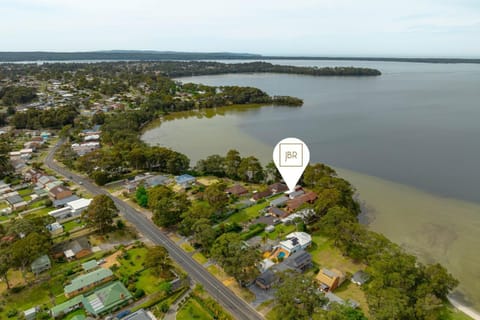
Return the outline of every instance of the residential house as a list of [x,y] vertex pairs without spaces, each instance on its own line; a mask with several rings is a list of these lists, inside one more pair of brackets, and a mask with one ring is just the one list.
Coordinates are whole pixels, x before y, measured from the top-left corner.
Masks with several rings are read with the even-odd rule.
[[285,205],[289,199],[287,196],[283,196],[276,199],[270,201],[270,206],[281,207]]
[[281,193],[289,190],[286,184],[282,183],[275,183],[273,184],[272,184],[267,187],[269,191],[273,194],[276,194]]
[[255,281],[255,284],[262,289],[267,290],[271,288],[276,282],[278,279],[274,271],[270,268],[258,276]]
[[264,190],[266,191],[256,192],[252,195],[252,196],[250,200],[254,202],[256,202],[267,197],[271,196],[272,194],[270,190]]
[[40,188],[45,188],[48,183],[58,180],[56,178],[52,176],[42,175],[37,180],[36,185]]
[[270,207],[268,212],[273,216],[280,219],[284,218],[288,216],[288,213],[281,209],[277,207],[273,206],[271,207]]
[[53,200],[59,200],[67,198],[73,195],[72,191],[67,187],[65,186],[57,186],[50,189],[49,194],[50,198]]
[[150,188],[152,188],[160,185],[164,185],[168,184],[169,180],[169,177],[161,175],[154,175],[156,176],[151,176],[146,178],[144,181],[144,183],[145,187]]
[[307,233],[303,232],[294,232],[287,235],[286,240],[282,241],[275,247],[270,256],[271,260],[272,259],[282,260],[287,258],[294,253],[300,251],[304,250],[311,245],[312,240],[311,236]]
[[320,283],[320,289],[325,292],[333,291],[341,285],[345,279],[345,275],[340,271],[336,269],[332,269],[322,268],[318,274],[316,278]]
[[96,269],[99,268],[99,264],[98,264],[97,260],[93,259],[94,260],[90,260],[82,264],[82,267],[85,272],[88,272]]
[[346,301],[331,292],[327,292],[324,297],[328,299],[328,303],[323,307],[323,309],[328,310],[332,307],[331,306],[332,303],[336,303],[342,305],[346,305],[350,307],[355,309],[359,307],[360,305],[359,303],[353,300],[349,299]]
[[62,318],[67,314],[78,309],[83,308],[87,314],[98,317],[104,314],[110,313],[121,308],[121,307],[133,302],[133,298],[130,293],[120,281],[115,281],[94,291],[93,293],[87,296],[83,294],[78,295],[73,298],[50,309],[50,315],[54,318]]
[[306,203],[313,203],[318,197],[316,193],[311,191],[304,194],[296,198],[288,200],[287,203],[287,211],[291,213],[292,212],[293,212]]
[[7,201],[13,211],[21,209],[27,206],[28,204],[20,195],[16,194],[14,195],[8,196],[5,200]]
[[366,283],[370,279],[370,275],[367,273],[361,270],[360,270],[356,272],[352,275],[351,282],[356,284],[360,286]]
[[76,200],[81,199],[76,195],[71,195],[73,196],[69,196],[69,197],[53,201],[53,205],[55,208],[59,208],[64,207],[67,203],[72,202]]
[[37,275],[44,271],[45,271],[51,268],[51,262],[48,256],[47,255],[43,255],[38,258],[34,260],[31,264],[31,269],[34,274]]
[[78,238],[74,240],[58,244],[53,247],[52,251],[55,258],[65,257],[70,260],[77,259],[87,256],[91,253],[91,247],[90,243],[87,238]]
[[302,189],[295,191],[288,194],[289,199],[294,199],[299,197],[300,196],[305,194],[305,191]]
[[64,292],[65,296],[70,298],[79,294],[89,291],[93,288],[101,284],[108,282],[114,278],[113,272],[109,269],[101,268],[79,276],[73,279],[70,284],[64,287]]
[[246,188],[239,184],[237,184],[233,186],[226,189],[225,192],[230,195],[239,196],[245,195],[249,192],[248,191]]
[[186,189],[188,188],[196,182],[196,178],[192,176],[187,174],[182,174],[184,175],[177,176],[175,179],[177,184],[183,188]]
[[286,265],[291,269],[297,272],[301,273],[305,271],[310,268],[313,264],[312,263],[312,258],[311,254],[306,251],[302,250],[294,253],[287,258],[282,263]]
[[59,180],[55,180],[55,181],[50,182],[46,184],[44,189],[48,191],[49,191],[54,188],[58,186],[63,186],[63,182]]
[[156,320],[156,319],[151,313],[144,310],[144,309],[140,309],[130,314],[125,317],[120,318],[123,320]]
[[69,202],[62,208],[49,212],[49,215],[55,218],[58,222],[64,221],[71,220],[80,216],[83,211],[88,208],[92,200],[93,199],[89,199],[82,198]]
[[52,235],[57,235],[63,233],[64,228],[63,227],[59,222],[55,222],[50,224],[49,223],[46,227],[48,231],[49,230]]
[[264,259],[261,263],[261,270],[262,272],[259,277],[256,277],[255,284],[262,289],[267,290],[271,288],[275,284],[278,279],[277,274],[280,272],[291,271],[299,273],[302,273],[312,266],[312,256],[307,252],[303,250],[295,253],[290,256],[281,263],[275,264],[269,259]]

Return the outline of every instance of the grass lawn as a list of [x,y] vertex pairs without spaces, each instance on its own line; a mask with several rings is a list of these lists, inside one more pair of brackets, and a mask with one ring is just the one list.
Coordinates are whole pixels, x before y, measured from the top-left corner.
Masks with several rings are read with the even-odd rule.
[[78,220],[72,220],[63,224],[64,230],[65,232],[69,232],[73,230],[74,229],[82,227],[85,225],[82,221]]
[[192,256],[194,260],[195,259],[198,262],[203,265],[204,264],[209,260],[202,254],[202,253],[198,252],[196,253]]
[[27,214],[30,215],[34,215],[39,217],[42,216],[46,216],[49,212],[53,210],[54,209],[50,208],[46,207],[48,208],[42,208],[35,210],[32,211]]
[[139,276],[138,280],[136,284],[136,287],[143,290],[148,296],[148,294],[152,294],[159,291],[161,282],[162,283],[166,281],[165,280],[151,273],[151,270],[146,270],[142,271]]
[[360,304],[360,308],[369,319],[368,306],[366,296],[363,290],[357,284],[352,283],[348,278],[340,287],[336,289],[334,293],[344,300],[350,299],[355,301]]
[[144,246],[140,248],[136,248],[127,250],[128,255],[128,259],[126,259],[120,255],[117,259],[120,267],[118,273],[126,276],[134,274],[144,269],[143,265],[146,255],[148,251]]
[[259,236],[263,237],[265,233],[269,239],[272,240],[280,239],[281,238],[292,232],[296,231],[296,227],[294,224],[288,225],[278,224],[280,225],[275,226],[275,230],[272,232],[268,233],[264,231]]
[[86,312],[82,309],[80,309],[75,311],[74,311],[68,314],[65,318],[67,320],[69,320],[76,316],[81,315],[86,316]]
[[33,190],[34,189],[28,188],[24,188],[26,189],[21,189],[17,191],[21,197],[26,196],[32,194]]
[[180,245],[183,250],[190,253],[190,252],[194,252],[196,250],[188,243],[186,242]]
[[209,311],[206,309],[198,302],[194,299],[189,299],[182,307],[178,312],[176,316],[176,320],[192,320],[190,319],[207,320],[214,319],[211,315]]
[[267,199],[264,202],[256,204],[250,207],[244,209],[240,211],[229,216],[224,222],[229,223],[243,223],[256,218],[260,215],[259,211],[267,207],[269,204],[271,200],[272,200],[280,197],[284,195],[277,195],[277,196]]
[[0,200],[0,210],[6,208],[10,207],[9,206],[7,202],[2,200],[1,202]]
[[316,263],[321,267],[331,268],[335,268],[345,273],[346,272],[354,273],[359,270],[362,270],[366,267],[362,264],[353,262],[351,259],[344,256],[342,254],[338,249],[333,246],[333,242],[320,234],[314,234],[312,237],[312,247],[308,250],[312,255],[312,260]]
[[[52,307],[54,302],[52,297],[59,295],[63,295],[63,277],[59,276],[51,279],[50,281],[42,283],[38,285],[27,285],[24,289],[17,293],[12,293],[10,292],[8,296],[3,295],[0,299],[5,306],[1,312],[0,310],[0,319],[7,319],[7,313],[11,310],[15,309],[21,312],[35,306],[47,305],[48,307]],[[55,303],[62,302],[55,299]]]

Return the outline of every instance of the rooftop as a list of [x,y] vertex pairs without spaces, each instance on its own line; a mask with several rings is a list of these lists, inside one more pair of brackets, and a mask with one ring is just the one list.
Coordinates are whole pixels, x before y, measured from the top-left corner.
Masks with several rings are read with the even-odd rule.
[[71,284],[64,287],[64,292],[67,294],[74,292],[78,290],[107,278],[113,276],[113,272],[109,269],[101,268],[99,269],[77,277],[72,280]]

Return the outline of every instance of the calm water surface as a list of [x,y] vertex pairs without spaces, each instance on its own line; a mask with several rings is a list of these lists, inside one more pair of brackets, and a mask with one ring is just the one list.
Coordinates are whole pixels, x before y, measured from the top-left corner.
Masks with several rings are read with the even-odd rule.
[[236,148],[245,155],[254,154],[264,161],[270,160],[273,145],[284,137],[293,136],[303,139],[310,147],[312,161],[326,163],[341,169],[340,173],[356,186],[362,200],[370,210],[371,228],[383,233],[427,261],[441,261],[461,280],[460,290],[465,296],[465,300],[480,309],[480,258],[478,254],[480,225],[480,169],[480,65],[468,64],[437,64],[369,62],[277,61],[276,63],[304,65],[351,65],[378,68],[384,74],[379,77],[320,77],[268,74],[226,75],[182,78],[182,82],[193,82],[211,85],[238,85],[258,87],[273,95],[291,95],[305,99],[302,108],[282,107],[266,107],[241,110],[222,110],[216,115],[209,111],[202,114],[185,114],[179,119],[164,122],[160,125],[145,132],[143,139],[149,143],[169,146],[186,154],[194,161],[214,153],[224,154],[229,148]]

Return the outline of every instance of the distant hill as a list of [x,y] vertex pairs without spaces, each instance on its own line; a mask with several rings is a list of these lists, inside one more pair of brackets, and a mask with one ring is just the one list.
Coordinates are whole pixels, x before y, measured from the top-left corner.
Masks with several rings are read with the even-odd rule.
[[148,61],[175,60],[230,60],[234,59],[245,60],[275,60],[279,59],[286,60],[327,60],[360,61],[410,62],[427,63],[480,63],[480,59],[444,58],[408,58],[394,57],[390,58],[382,57],[338,57],[316,56],[265,56],[257,54],[243,53],[219,52],[191,52],[159,51],[147,50],[143,51],[135,50],[106,50],[104,51],[80,52],[43,52],[39,51],[31,52],[0,52],[0,62],[39,61],[58,61],[81,60],[125,60]]
[[27,61],[55,61],[78,60],[133,60],[144,61],[167,60],[208,60],[231,59],[259,59],[262,55],[257,55],[245,53],[211,52],[212,53],[191,52],[157,51],[112,50],[107,51],[79,52],[0,52],[0,61],[6,62]]

